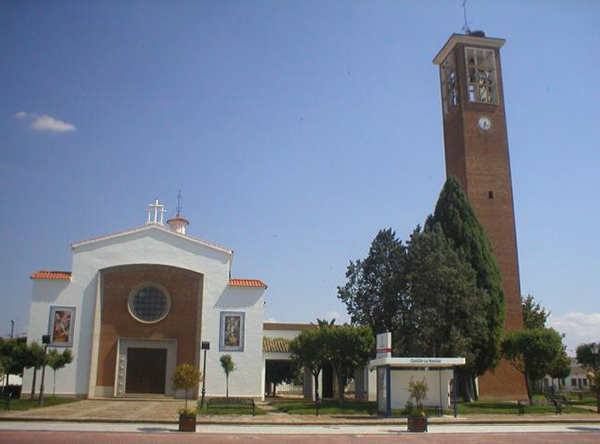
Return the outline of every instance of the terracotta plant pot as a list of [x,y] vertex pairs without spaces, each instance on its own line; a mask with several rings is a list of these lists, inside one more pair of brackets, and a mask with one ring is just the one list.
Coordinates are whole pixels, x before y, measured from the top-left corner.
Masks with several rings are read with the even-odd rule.
[[408,432],[424,432],[428,431],[428,424],[427,417],[408,417],[408,429],[407,427]]
[[180,414],[179,417],[179,431],[188,432],[195,432],[196,430],[196,415],[190,415]]

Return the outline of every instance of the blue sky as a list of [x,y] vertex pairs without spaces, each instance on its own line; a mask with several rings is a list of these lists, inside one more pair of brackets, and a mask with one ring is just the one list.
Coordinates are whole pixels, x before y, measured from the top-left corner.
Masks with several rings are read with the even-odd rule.
[[[266,317],[284,322],[310,322],[317,317],[346,319],[344,308],[336,298],[336,287],[343,284],[348,261],[364,257],[377,230],[390,226],[404,239],[432,210],[445,177],[438,72],[431,61],[446,40],[463,26],[462,1],[220,1],[117,1],[89,2],[5,1],[0,4],[0,182],[1,198],[0,239],[4,252],[0,260],[0,334],[7,334],[14,318],[20,333],[26,332],[31,286],[28,276],[35,270],[71,270],[70,243],[143,224],[148,203],[158,196],[173,216],[179,188],[183,195],[183,215],[191,221],[188,233],[235,249],[233,277],[261,278],[268,283]],[[467,7],[470,27],[507,40],[502,57],[523,294],[531,293],[553,313],[551,323],[567,334],[568,345],[600,339],[600,314],[598,286],[599,238],[600,95],[598,85],[600,66],[600,1],[497,1],[470,0]]]

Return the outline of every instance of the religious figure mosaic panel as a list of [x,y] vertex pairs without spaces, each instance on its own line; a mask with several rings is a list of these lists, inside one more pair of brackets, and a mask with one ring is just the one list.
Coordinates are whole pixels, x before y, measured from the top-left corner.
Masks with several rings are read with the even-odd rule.
[[220,336],[219,347],[220,351],[244,351],[244,322],[245,314],[242,312],[221,312],[220,323]]
[[50,310],[50,323],[49,327],[50,341],[50,345],[54,347],[73,347],[73,334],[75,322],[75,307],[66,307],[52,306]]

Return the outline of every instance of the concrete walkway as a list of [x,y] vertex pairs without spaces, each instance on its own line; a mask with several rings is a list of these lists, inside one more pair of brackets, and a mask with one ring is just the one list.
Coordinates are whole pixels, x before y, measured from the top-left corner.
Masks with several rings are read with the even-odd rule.
[[[178,410],[184,407],[184,401],[180,400],[166,399],[164,400],[89,400],[49,407],[33,409],[26,411],[0,412],[0,421],[26,421],[124,423],[176,423],[178,419]],[[376,425],[406,425],[406,418],[380,418],[364,415],[322,415],[318,417],[311,415],[289,415],[285,413],[268,412],[267,414],[254,417],[250,415],[210,415],[198,417],[198,422],[203,424],[250,425],[355,425],[359,426]],[[430,424],[519,424],[554,423],[584,423],[599,424],[600,415],[565,414],[563,415],[480,415],[453,417],[430,418]]]
[[[382,424],[362,426],[350,425],[243,425],[211,424],[202,424],[197,426],[196,434],[259,435],[357,435],[361,436],[370,435],[406,435],[406,425],[396,425]],[[36,431],[134,433],[157,434],[171,434],[177,431],[177,426],[173,424],[154,424],[132,423],[109,424],[101,423],[33,422],[14,422],[0,422],[0,431],[19,430]],[[554,433],[597,433],[600,440],[600,424],[573,424],[489,424],[485,425],[461,424],[448,425],[434,424],[429,427],[429,434],[491,434]]]

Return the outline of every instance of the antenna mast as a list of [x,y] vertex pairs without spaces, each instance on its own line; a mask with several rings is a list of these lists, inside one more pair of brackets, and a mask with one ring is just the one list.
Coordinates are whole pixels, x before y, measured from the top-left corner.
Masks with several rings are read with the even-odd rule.
[[466,34],[470,34],[472,32],[471,31],[468,25],[467,14],[466,8],[466,4],[468,0],[463,0],[462,6],[463,10],[464,20],[464,24],[462,28],[462,29]]

